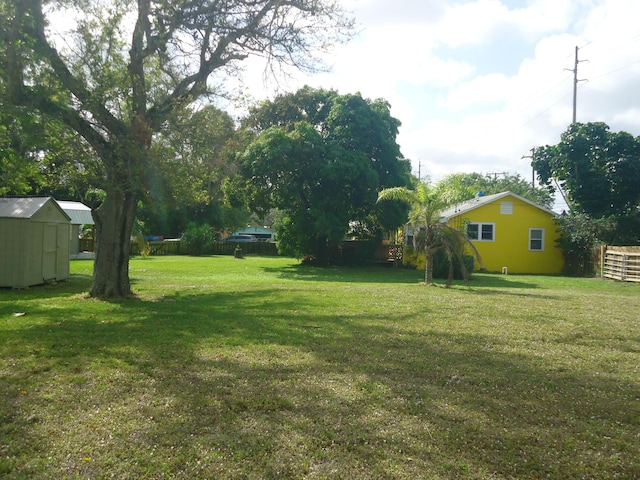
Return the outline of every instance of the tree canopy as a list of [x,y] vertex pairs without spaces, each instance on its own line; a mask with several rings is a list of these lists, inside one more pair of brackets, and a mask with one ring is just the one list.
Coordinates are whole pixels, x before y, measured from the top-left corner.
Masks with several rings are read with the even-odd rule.
[[[0,79],[4,101],[26,112],[34,112],[60,122],[83,138],[101,164],[102,188],[106,193],[104,201],[94,212],[97,239],[91,295],[99,297],[127,296],[131,291],[128,272],[129,244],[139,200],[144,196],[145,174],[149,171],[150,151],[158,133],[177,111],[225,90],[222,79],[239,72],[243,61],[253,54],[266,58],[272,69],[284,64],[310,71],[318,67],[318,53],[349,37],[352,25],[337,1],[331,0],[253,0],[174,2],[159,0],[115,0],[78,2],[70,0],[0,0]],[[52,19],[64,11],[65,21],[52,25]]]
[[583,124],[575,122],[562,134],[560,144],[536,148],[532,162],[541,183],[554,190],[553,181],[557,181],[566,194],[572,208],[596,218],[606,217],[612,215],[624,215],[637,211],[640,201],[640,140],[625,132],[611,132],[606,124],[600,122]]
[[627,245],[640,244],[640,155],[640,139],[625,132],[611,132],[608,126],[602,122],[590,123],[573,123],[562,135],[558,145],[549,145],[535,149],[532,165],[537,172],[540,182],[551,190],[557,185],[564,191],[571,210],[559,220],[560,244],[563,250],[568,273],[578,274],[591,273],[590,257],[593,247],[598,244]]
[[313,255],[320,263],[327,260],[329,244],[343,239],[353,222],[374,222],[384,218],[394,228],[406,220],[406,209],[400,208],[394,215],[376,206],[377,192],[387,186],[409,185],[409,162],[402,157],[396,138],[400,123],[390,115],[389,105],[382,100],[365,100],[358,94],[341,95],[336,92],[306,87],[296,93],[281,96],[270,102],[265,102],[251,111],[244,124],[257,132],[258,136],[242,155],[241,172],[245,179],[250,208],[259,211],[277,208],[286,213],[279,231],[280,246],[296,256]]
[[553,206],[554,199],[552,194],[548,189],[536,187],[519,175],[488,176],[477,173],[455,173],[444,178],[438,182],[438,187],[444,197],[451,202],[457,202],[470,199],[480,192],[487,195],[510,191],[523,197],[539,205],[549,208]]

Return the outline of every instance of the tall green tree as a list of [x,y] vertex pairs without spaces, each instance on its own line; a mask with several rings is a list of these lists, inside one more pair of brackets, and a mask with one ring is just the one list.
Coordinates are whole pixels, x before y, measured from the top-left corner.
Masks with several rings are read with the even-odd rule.
[[244,123],[248,127],[254,129],[258,136],[242,156],[241,174],[245,178],[250,207],[260,213],[275,207],[285,213],[278,234],[280,248],[287,253],[298,256],[313,255],[319,263],[327,263],[330,245],[342,240],[353,222],[362,222],[384,218],[395,227],[403,222],[407,210],[396,212],[396,217],[391,219],[390,211],[376,206],[377,191],[388,186],[409,185],[409,162],[403,159],[396,141],[399,122],[390,115],[388,103],[380,100],[372,101],[363,99],[360,95],[341,95],[336,92],[306,87],[295,93],[281,96],[254,109]]
[[640,139],[625,132],[611,132],[608,126],[600,121],[593,123],[574,123],[562,134],[560,144],[536,148],[532,163],[542,184],[553,190],[554,178],[566,193],[571,207],[594,218],[600,218],[615,215],[625,215],[637,211],[640,201]]
[[[574,123],[562,134],[560,143],[556,145],[549,145],[536,149],[532,165],[538,173],[538,177],[541,183],[553,190],[555,181],[566,193],[572,215],[564,222],[569,226],[575,217],[576,229],[585,222],[581,213],[589,217],[597,226],[597,243],[620,244],[640,244],[640,160],[640,137],[634,137],[626,132],[611,132],[608,126],[600,121],[593,123]],[[573,247],[578,248],[585,242],[580,242]],[[564,240],[570,242],[570,233]]]
[[[85,139],[101,162],[104,175],[102,189],[107,193],[104,202],[94,212],[97,240],[91,296],[116,297],[130,295],[129,267],[130,240],[139,201],[144,195],[144,179],[150,160],[150,152],[157,133],[176,111],[221,91],[219,79],[234,74],[249,55],[259,55],[268,59],[272,66],[286,64],[311,71],[318,67],[317,52],[347,38],[353,25],[337,2],[333,0],[237,0],[178,2],[155,0],[74,1],[70,0],[0,0],[0,78],[6,86],[6,101],[27,111],[34,111],[62,122]],[[70,26],[62,38],[49,22],[55,12],[64,12]]]
[[235,152],[246,143],[236,131],[235,122],[228,114],[209,104],[195,111],[190,108],[178,113],[167,121],[150,150],[151,160],[145,173],[146,200],[137,215],[150,233],[175,236],[183,233],[190,222],[201,224],[207,223],[219,231],[226,226],[223,185],[236,171]]
[[438,182],[438,187],[442,190],[444,195],[452,202],[468,200],[472,198],[479,192],[488,195],[510,191],[539,205],[549,208],[553,207],[554,199],[553,194],[546,188],[537,187],[519,175],[488,176],[477,173],[456,173],[448,176]]
[[294,93],[279,96],[272,101],[266,101],[251,109],[249,116],[243,121],[243,125],[259,133],[273,126],[279,126],[289,131],[294,129],[296,124],[303,121],[314,126],[326,143],[333,143],[353,152],[361,152],[366,155],[378,177],[380,188],[395,186],[408,186],[410,171],[410,162],[404,159],[396,140],[401,122],[391,115],[389,103],[383,99],[368,100],[358,94],[341,94],[333,90],[317,89],[306,86]]
[[466,270],[463,258],[463,252],[466,245],[480,261],[480,256],[477,250],[464,231],[459,230],[440,221],[442,210],[459,200],[451,200],[447,189],[425,181],[417,184],[413,190],[403,187],[388,188],[379,192],[378,202],[397,200],[405,202],[410,206],[408,220],[419,233],[413,238],[425,251],[425,285],[433,285],[433,260],[435,251],[440,248],[444,249],[449,260],[450,268],[446,286],[450,286],[453,280],[453,257],[457,258],[465,278],[468,279],[468,274]]

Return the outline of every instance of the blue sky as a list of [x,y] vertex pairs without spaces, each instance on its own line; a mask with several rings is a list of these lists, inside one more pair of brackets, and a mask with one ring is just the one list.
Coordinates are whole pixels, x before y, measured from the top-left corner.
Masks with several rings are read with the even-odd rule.
[[[640,0],[342,0],[342,5],[353,12],[360,27],[359,34],[347,45],[337,47],[327,61],[332,67],[331,73],[302,76],[277,84],[280,91],[292,91],[305,84],[336,89],[341,93],[359,92],[367,98],[383,98],[390,102],[393,115],[403,123],[398,140],[405,157],[411,159],[414,171],[429,175],[434,181],[454,172],[507,172],[531,179],[529,160],[522,158],[532,147],[556,143],[572,119],[573,72],[575,47],[579,47],[579,58],[586,61],[579,64],[579,78],[589,81],[579,83],[577,118],[580,122],[603,121],[615,131],[623,130],[640,137]],[[259,99],[272,96],[276,90],[273,83],[266,88],[257,81],[252,84],[250,73],[247,84],[252,95]]]

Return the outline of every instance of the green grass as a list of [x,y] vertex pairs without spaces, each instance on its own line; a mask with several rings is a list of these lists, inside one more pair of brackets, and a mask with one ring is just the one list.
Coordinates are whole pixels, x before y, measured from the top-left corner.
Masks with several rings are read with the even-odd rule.
[[131,260],[130,272],[137,298],[116,302],[97,301],[86,297],[91,281],[91,261],[74,261],[71,281],[27,290],[0,290],[0,478],[237,479],[418,479],[579,479],[640,478],[640,286],[592,279],[570,279],[561,277],[476,275],[469,287],[429,288],[419,285],[423,272],[390,269],[308,268],[283,258],[168,257]]

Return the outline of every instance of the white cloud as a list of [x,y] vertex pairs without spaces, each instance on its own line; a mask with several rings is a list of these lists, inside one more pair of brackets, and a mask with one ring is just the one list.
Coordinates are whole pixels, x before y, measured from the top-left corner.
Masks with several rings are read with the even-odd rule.
[[627,0],[482,0],[451,2],[445,0],[416,2],[412,0],[352,0],[343,2],[347,8],[353,8],[362,24],[362,32],[352,43],[337,50],[331,60],[333,73],[299,78],[288,89],[293,90],[305,83],[348,93],[359,91],[366,97],[387,99],[392,104],[392,114],[402,122],[399,139],[403,153],[413,161],[414,171],[435,178],[454,172],[517,172],[527,179],[531,176],[530,160],[522,157],[529,154],[532,147],[556,143],[571,121],[575,46],[580,46],[579,57],[578,77],[589,81],[579,83],[577,113],[578,121],[605,121],[614,131],[624,130],[636,136],[640,135],[640,108],[635,100],[640,76],[640,3]]
[[500,73],[494,73],[477,77],[468,82],[462,84],[449,92],[445,105],[450,109],[454,111],[458,111],[476,106],[481,108],[485,105],[489,104],[493,105],[498,104],[503,105],[507,101],[509,95],[508,91],[511,87],[511,81],[504,75]]

